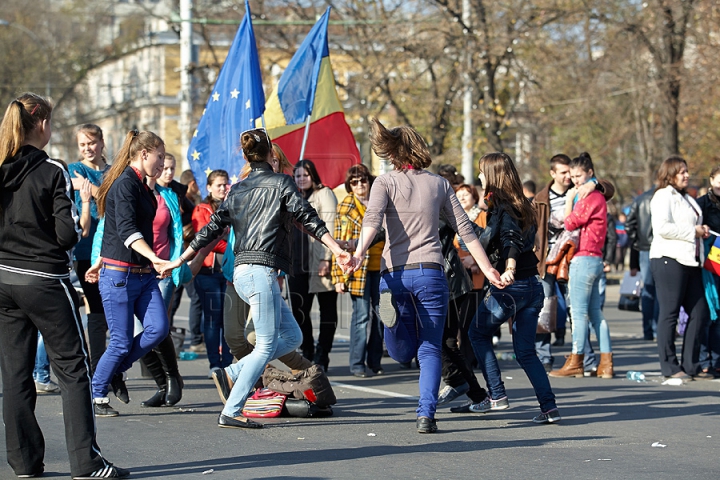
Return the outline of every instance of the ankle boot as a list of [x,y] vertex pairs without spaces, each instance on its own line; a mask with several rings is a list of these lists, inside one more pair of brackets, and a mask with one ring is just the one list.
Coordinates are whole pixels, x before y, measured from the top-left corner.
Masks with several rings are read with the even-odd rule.
[[173,406],[181,400],[182,396],[182,390],[184,383],[180,374],[176,372],[175,374],[167,374],[167,393],[164,401],[165,406]]
[[614,374],[613,366],[612,353],[600,353],[600,362],[598,366],[597,372],[597,376],[601,378],[607,378],[605,379],[613,378]]
[[158,388],[157,392],[153,396],[147,400],[141,403],[141,407],[150,407],[154,408],[163,406],[165,404],[166,392],[166,387],[163,386],[162,388]]
[[554,370],[549,373],[549,376],[554,377],[570,377],[583,378],[584,369],[583,366],[584,354],[571,354],[566,357],[566,363],[558,370]]

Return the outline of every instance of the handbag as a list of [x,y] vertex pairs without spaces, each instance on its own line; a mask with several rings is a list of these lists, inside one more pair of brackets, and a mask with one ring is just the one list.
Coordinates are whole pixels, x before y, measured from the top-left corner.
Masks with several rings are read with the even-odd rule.
[[247,399],[242,411],[243,416],[250,418],[272,418],[280,416],[288,395],[281,394],[267,388],[262,388],[255,391],[253,395]]
[[620,297],[618,303],[618,309],[626,311],[640,311],[640,297],[642,290],[642,280],[640,275],[632,276],[629,271],[626,271],[623,278],[620,289]]
[[618,301],[618,310],[624,310],[630,312],[640,312],[640,295],[642,292],[642,279],[639,275],[631,276],[630,272],[626,272],[620,285],[620,298]]
[[544,299],[544,303],[539,315],[536,333],[541,334],[551,333],[556,330],[557,320],[557,313],[558,301],[557,296],[552,296]]

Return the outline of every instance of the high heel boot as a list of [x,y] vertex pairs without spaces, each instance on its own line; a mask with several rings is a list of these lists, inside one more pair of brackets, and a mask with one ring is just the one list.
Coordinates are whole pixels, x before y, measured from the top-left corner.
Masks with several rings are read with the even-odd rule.
[[179,372],[176,351],[170,334],[155,348],[163,367],[164,371],[167,372],[165,380],[166,381],[167,389],[164,406],[173,406],[181,400],[182,396],[182,390],[184,386],[183,380]]
[[158,387],[158,389],[152,397],[141,403],[141,407],[152,407],[150,408],[160,407],[164,405],[166,397],[167,385],[167,379],[161,362],[157,354],[154,350],[150,350],[141,360],[152,375]]

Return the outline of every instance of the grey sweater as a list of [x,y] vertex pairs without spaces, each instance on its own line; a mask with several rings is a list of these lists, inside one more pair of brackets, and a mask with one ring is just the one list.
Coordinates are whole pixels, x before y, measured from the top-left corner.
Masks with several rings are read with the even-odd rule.
[[396,170],[380,176],[375,180],[371,190],[368,207],[363,220],[363,227],[379,228],[383,223],[386,230],[386,241],[382,256],[381,270],[413,263],[428,262],[444,265],[439,236],[439,224],[440,212],[444,212],[449,224],[460,236],[466,244],[477,239],[470,221],[460,204],[449,182],[441,177],[423,170]]

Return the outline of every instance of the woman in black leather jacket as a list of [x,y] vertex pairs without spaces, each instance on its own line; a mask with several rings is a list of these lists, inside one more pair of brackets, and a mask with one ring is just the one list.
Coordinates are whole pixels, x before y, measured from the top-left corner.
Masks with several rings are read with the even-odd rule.
[[252,353],[224,369],[213,371],[213,377],[223,402],[227,404],[218,418],[218,426],[228,428],[258,428],[263,426],[246,418],[241,414],[244,404],[268,362],[295,350],[302,342],[302,333],[289,308],[281,296],[277,279],[278,269],[292,274],[291,241],[294,221],[301,224],[308,232],[330,248],[341,266],[349,263],[350,255],[337,244],[315,210],[301,196],[291,178],[287,175],[274,173],[271,166],[272,152],[270,141],[264,128],[243,132],[240,139],[243,152],[252,169],[247,179],[233,186],[227,198],[211,217],[209,224],[200,231],[180,258],[163,269],[163,273],[180,265],[221,235],[228,226],[232,226],[235,236],[233,251],[235,255],[234,286],[241,299],[250,305],[256,336],[256,344]]

